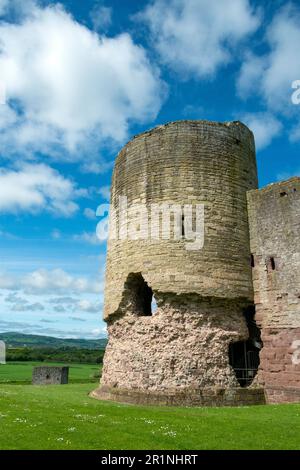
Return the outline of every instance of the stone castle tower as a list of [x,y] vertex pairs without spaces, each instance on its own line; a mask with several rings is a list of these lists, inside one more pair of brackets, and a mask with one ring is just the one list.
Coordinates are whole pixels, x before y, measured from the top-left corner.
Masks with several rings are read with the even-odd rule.
[[[157,127],[136,137],[123,148],[116,160],[112,184],[110,224],[107,259],[104,315],[108,325],[109,340],[105,355],[101,387],[92,394],[95,398],[141,403],[206,405],[251,404],[272,400],[300,398],[300,367],[297,363],[297,334],[300,340],[300,287],[299,216],[300,178],[258,191],[254,137],[248,128],[239,122],[221,123],[202,121],[180,121]],[[291,377],[288,383],[294,389],[284,394],[286,372]],[[199,224],[197,214],[203,216]]]

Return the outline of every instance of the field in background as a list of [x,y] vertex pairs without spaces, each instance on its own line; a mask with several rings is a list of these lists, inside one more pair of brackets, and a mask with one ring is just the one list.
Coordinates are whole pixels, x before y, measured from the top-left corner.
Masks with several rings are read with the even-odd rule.
[[71,384],[60,386],[0,385],[0,418],[1,424],[0,449],[170,449],[188,450],[213,449],[300,449],[300,405],[261,406],[238,408],[191,408],[141,407],[102,402],[89,398],[88,394],[96,384]]
[[69,374],[69,381],[72,383],[78,383],[97,382],[99,381],[101,366],[97,364],[81,364],[56,363],[52,362],[48,364],[44,362],[9,362],[5,365],[0,365],[0,384],[5,383],[24,383],[28,384],[31,383],[33,366],[62,366],[67,365],[70,367]]

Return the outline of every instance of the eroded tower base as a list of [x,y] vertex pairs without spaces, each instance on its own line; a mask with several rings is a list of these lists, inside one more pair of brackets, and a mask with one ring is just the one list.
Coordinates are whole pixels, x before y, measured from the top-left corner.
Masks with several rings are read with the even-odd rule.
[[[100,388],[92,393],[92,397],[130,403],[164,405],[207,406],[224,406],[261,404],[265,402],[263,389],[258,388],[242,388],[230,363],[229,352],[231,344],[249,339],[249,332],[243,312],[246,306],[239,300],[228,300],[209,298],[204,299],[194,294],[187,295],[159,294],[156,298],[158,307],[154,314],[138,302],[136,296],[124,300],[122,307],[112,318],[108,324],[109,340],[105,354],[103,372]],[[147,297],[143,291],[143,298]]]

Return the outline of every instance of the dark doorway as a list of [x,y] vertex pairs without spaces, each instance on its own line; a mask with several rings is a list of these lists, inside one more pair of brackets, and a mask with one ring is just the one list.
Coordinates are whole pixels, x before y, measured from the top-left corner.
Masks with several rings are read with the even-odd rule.
[[249,339],[246,341],[242,341],[230,344],[229,349],[229,362],[234,370],[237,379],[241,387],[245,387],[250,386],[256,375],[260,363],[259,353],[263,345],[261,339],[261,335],[260,330],[255,321],[255,306],[251,306],[243,311],[249,332]]
[[259,366],[259,349],[255,348],[250,340],[246,341],[243,341],[230,344],[229,349],[229,360],[230,364],[233,368],[237,379],[241,387],[246,387],[250,385],[255,377]]

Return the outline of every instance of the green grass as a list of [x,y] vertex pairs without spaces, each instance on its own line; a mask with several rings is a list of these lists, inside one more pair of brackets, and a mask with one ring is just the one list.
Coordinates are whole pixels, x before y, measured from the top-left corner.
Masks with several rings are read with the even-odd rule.
[[0,385],[0,449],[145,449],[177,449],[181,450],[212,449],[300,449],[300,405],[261,406],[237,408],[189,408],[139,407],[98,401],[88,397],[88,392],[94,388],[96,384],[72,384],[63,386]]
[[72,364],[54,363],[24,362],[9,362],[4,365],[0,365],[0,383],[31,383],[33,366],[60,366],[67,365],[70,367],[69,374],[69,379],[70,383],[99,381],[98,375],[100,370],[100,365],[86,364]]

